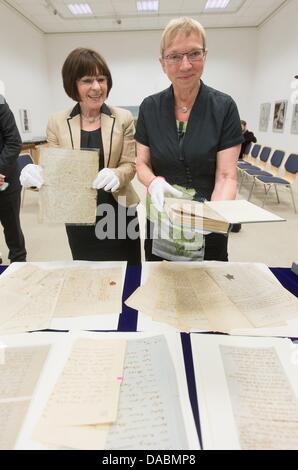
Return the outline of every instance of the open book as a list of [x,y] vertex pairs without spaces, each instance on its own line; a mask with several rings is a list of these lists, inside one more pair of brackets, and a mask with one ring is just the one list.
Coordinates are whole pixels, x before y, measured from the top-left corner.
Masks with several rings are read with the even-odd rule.
[[164,209],[170,220],[173,225],[191,229],[192,230],[201,230],[215,232],[228,233],[230,224],[283,221],[286,220],[245,200],[209,201],[199,202],[187,199],[171,198],[166,198]]

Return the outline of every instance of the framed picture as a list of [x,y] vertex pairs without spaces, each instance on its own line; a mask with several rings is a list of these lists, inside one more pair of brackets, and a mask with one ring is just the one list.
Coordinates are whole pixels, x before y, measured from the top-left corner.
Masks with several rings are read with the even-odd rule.
[[291,126],[291,133],[294,134],[298,134],[298,104],[294,104],[293,107],[292,119]]
[[22,132],[31,132],[31,124],[30,120],[29,111],[26,109],[20,109],[20,118],[22,130]]
[[271,103],[262,103],[260,106],[260,112],[259,127],[259,131],[265,132],[268,130],[270,113],[271,109]]
[[273,131],[276,132],[283,132],[285,123],[287,107],[287,102],[288,101],[285,100],[281,101],[275,102],[274,112],[273,121]]

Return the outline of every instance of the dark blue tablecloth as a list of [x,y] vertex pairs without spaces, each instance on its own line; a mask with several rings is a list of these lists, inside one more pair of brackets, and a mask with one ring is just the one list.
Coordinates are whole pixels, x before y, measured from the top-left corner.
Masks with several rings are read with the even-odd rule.
[[141,278],[141,266],[131,266],[127,265],[126,273],[124,285],[122,299],[122,312],[119,318],[118,327],[118,331],[128,332],[137,330],[137,318],[138,314],[137,310],[131,308],[125,305],[124,301],[140,286]]
[[276,267],[278,268],[269,268],[282,285],[294,295],[298,298],[298,276],[292,272],[290,268],[280,268]]
[[0,265],[0,274],[8,267],[6,265]]

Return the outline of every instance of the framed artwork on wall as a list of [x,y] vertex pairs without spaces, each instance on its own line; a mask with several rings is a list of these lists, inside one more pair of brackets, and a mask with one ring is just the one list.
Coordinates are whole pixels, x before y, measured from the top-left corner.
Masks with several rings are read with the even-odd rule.
[[260,112],[259,127],[259,131],[265,132],[268,130],[270,113],[271,109],[271,103],[262,103],[260,106]]
[[298,134],[298,104],[294,104],[293,107],[292,119],[291,126],[291,133],[294,134]]
[[274,112],[273,121],[273,131],[276,132],[283,132],[285,123],[287,107],[287,100],[281,100],[283,101],[279,101],[275,102]]
[[20,118],[22,130],[22,132],[31,132],[31,124],[30,120],[29,111],[26,109],[21,109],[19,110],[20,114]]

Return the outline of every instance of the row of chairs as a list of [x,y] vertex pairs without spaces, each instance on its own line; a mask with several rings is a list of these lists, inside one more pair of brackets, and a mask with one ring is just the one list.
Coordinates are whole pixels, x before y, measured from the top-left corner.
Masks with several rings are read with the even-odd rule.
[[267,146],[262,146],[259,144],[249,144],[246,148],[244,153],[243,160],[238,161],[238,168],[240,176],[239,192],[241,189],[246,176],[252,178],[252,184],[249,191],[248,200],[250,200],[257,181],[263,184],[265,193],[262,206],[264,206],[271,187],[274,187],[278,203],[280,202],[277,187],[289,188],[295,213],[297,212],[292,186],[298,172],[298,154],[291,153],[287,158],[283,167],[283,173],[281,176],[280,172],[281,166],[284,160],[285,152],[281,150],[274,150],[272,153],[272,148]]

